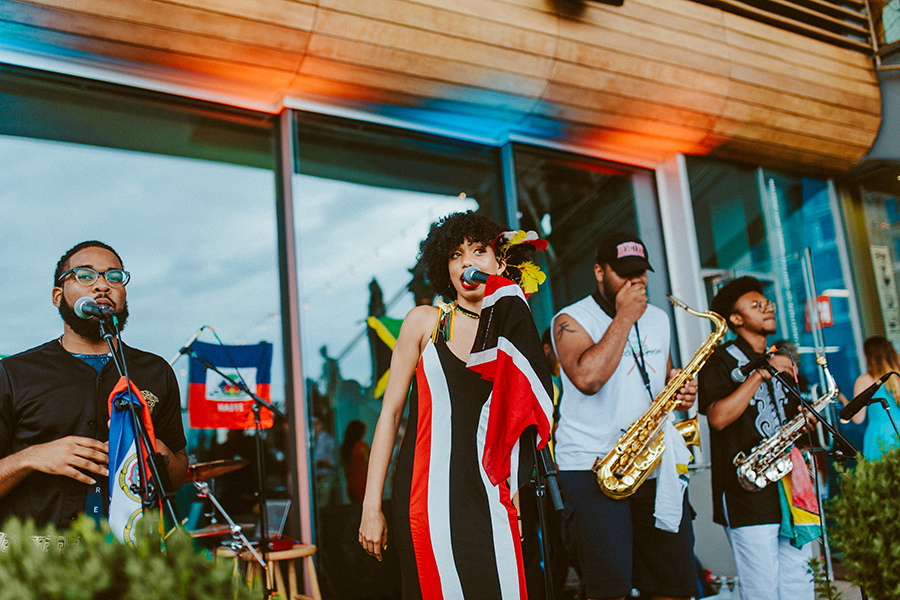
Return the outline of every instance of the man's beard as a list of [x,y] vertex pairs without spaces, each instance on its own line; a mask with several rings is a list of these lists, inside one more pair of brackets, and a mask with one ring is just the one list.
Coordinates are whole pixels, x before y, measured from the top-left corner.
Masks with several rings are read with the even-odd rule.
[[601,294],[604,298],[611,306],[614,310],[616,308],[617,290],[614,290],[609,282],[609,280],[605,278],[601,283]]
[[[103,339],[100,334],[99,321],[95,318],[83,319],[78,316],[63,294],[58,308],[61,316],[64,321],[74,333],[84,338],[93,342],[99,342]],[[119,331],[123,331],[128,317],[127,300],[122,307],[116,311]]]

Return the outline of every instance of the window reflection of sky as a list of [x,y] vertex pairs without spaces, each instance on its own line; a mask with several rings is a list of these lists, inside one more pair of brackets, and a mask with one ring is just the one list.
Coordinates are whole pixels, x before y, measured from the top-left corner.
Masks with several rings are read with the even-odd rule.
[[[131,317],[123,337],[127,343],[170,359],[192,333],[205,324],[213,327],[225,343],[273,342],[275,349],[272,386],[273,398],[283,402],[283,365],[273,172],[226,163],[0,135],[0,249],[8,279],[2,290],[3,304],[10,308],[0,311],[0,355],[18,352],[59,336],[63,325],[50,300],[52,274],[60,254],[80,241],[97,238],[117,249],[132,277],[127,293]],[[182,358],[176,366],[177,373],[187,368],[187,360]],[[216,342],[207,331],[200,339]]]
[[450,196],[376,187],[303,175],[294,175],[295,214],[298,255],[304,373],[308,378],[318,379],[322,373],[323,359],[319,352],[323,345],[327,347],[329,357],[334,358],[344,355],[339,364],[343,379],[355,379],[365,387],[371,383],[372,370],[368,339],[363,335],[369,304],[369,284],[374,277],[381,287],[386,305],[396,298],[396,302],[388,306],[387,317],[403,318],[414,305],[412,295],[405,290],[412,277],[408,270],[415,266],[420,243],[434,220],[449,213],[479,208],[475,200]]

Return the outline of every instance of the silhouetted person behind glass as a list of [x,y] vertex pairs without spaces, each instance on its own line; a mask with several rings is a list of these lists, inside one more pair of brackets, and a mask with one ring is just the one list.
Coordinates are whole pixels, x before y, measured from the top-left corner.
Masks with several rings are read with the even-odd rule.
[[341,458],[344,469],[348,497],[351,503],[361,503],[365,495],[366,479],[369,455],[369,446],[363,440],[366,430],[366,424],[358,419],[354,419],[346,426],[341,447]]

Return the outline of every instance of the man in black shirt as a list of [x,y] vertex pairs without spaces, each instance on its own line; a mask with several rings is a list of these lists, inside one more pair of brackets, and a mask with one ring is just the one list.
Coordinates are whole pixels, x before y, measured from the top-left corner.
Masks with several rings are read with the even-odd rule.
[[[108,497],[108,396],[120,377],[105,341],[100,337],[98,319],[79,319],[72,306],[82,296],[115,310],[122,328],[128,316],[125,285],[130,279],[114,249],[95,240],[76,245],[59,260],[54,277],[53,300],[64,321],[64,333],[57,339],[0,361],[0,526],[8,517],[33,518],[39,526],[50,522],[63,529],[83,511],[97,518],[106,516]],[[166,469],[175,490],[184,482],[187,466],[186,446],[180,411],[180,396],[175,375],[163,358],[123,345],[123,351],[130,379],[141,391],[150,408],[158,449],[169,460]]]
[[[770,484],[760,491],[750,492],[741,487],[733,459],[741,451],[748,454],[762,440],[774,434],[797,413],[797,402],[789,399],[779,383],[765,369],[758,369],[743,377],[739,368],[766,352],[767,336],[776,333],[775,304],[764,297],[761,282],[751,277],[743,277],[730,282],[719,291],[711,303],[711,309],[726,318],[729,327],[737,336],[735,340],[718,347],[699,373],[699,411],[707,416],[710,430],[714,522],[724,526],[734,553],[741,596],[745,600],[813,600],[813,583],[807,572],[809,549],[795,549],[788,538],[779,536],[782,515],[778,484]],[[779,367],[778,361],[786,356],[772,356],[771,363]]]

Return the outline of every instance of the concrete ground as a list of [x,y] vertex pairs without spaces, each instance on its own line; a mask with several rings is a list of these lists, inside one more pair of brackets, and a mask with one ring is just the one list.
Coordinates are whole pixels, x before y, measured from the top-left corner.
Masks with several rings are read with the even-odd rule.
[[[859,588],[851,582],[839,579],[835,581],[835,585],[841,595],[842,600],[861,600],[861,596]],[[724,588],[718,595],[706,597],[702,600],[740,600],[740,596],[737,590],[730,591]],[[825,596],[818,596],[817,600],[827,600]]]
[[859,588],[855,585],[847,581],[841,580],[836,580],[835,584],[838,588],[841,594],[843,600],[861,600],[861,594]]

